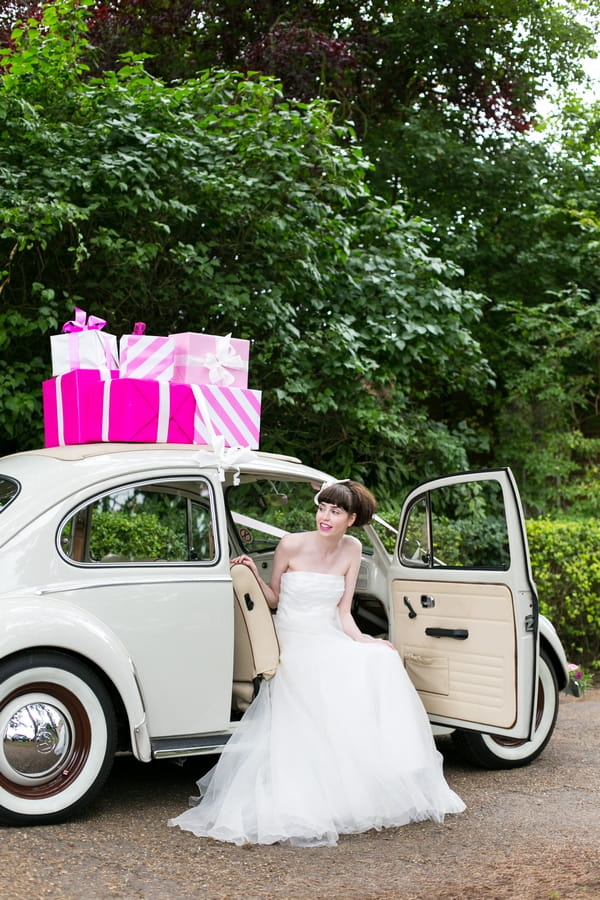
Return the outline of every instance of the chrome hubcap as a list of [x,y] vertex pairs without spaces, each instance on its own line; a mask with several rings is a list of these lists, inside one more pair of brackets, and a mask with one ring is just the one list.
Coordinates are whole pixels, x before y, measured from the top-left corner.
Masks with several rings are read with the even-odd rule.
[[53,698],[37,694],[17,696],[2,710],[0,760],[0,773],[15,783],[30,784],[43,783],[56,776],[67,761],[71,747],[72,723],[66,709]]

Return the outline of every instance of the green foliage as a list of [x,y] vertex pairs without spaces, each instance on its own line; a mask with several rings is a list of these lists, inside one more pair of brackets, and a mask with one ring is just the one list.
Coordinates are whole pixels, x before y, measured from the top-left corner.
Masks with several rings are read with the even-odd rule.
[[[600,511],[600,493],[591,476],[600,450],[600,443],[594,435],[598,425],[597,402],[599,389],[600,353],[598,338],[600,331],[600,310],[597,303],[587,293],[571,289],[545,303],[530,308],[522,304],[496,309],[507,336],[505,373],[506,399],[497,416],[498,439],[495,458],[509,462],[517,474],[527,505],[537,511],[559,512],[567,510],[575,504],[582,514],[598,515]],[[510,358],[519,349],[518,367]],[[585,502],[585,509],[577,504]]]
[[91,558],[97,560],[109,555],[114,555],[135,559],[176,559],[181,560],[187,558],[187,549],[179,535],[178,530],[174,530],[163,524],[156,513],[139,512],[133,516],[129,510],[123,513],[95,510],[90,554]]
[[25,100],[45,107],[47,111],[56,103],[64,106],[64,93],[76,85],[80,76],[89,69],[82,56],[89,45],[86,38],[88,11],[94,4],[94,0],[56,0],[41,5],[39,17],[17,22],[11,34],[11,48],[0,48],[0,64],[6,67],[4,79],[9,90],[15,91]]
[[[251,385],[264,388],[262,447],[291,452],[342,475],[354,474],[389,496],[430,475],[475,465],[510,464],[516,471],[529,510],[599,509],[590,473],[598,466],[598,230],[598,107],[571,97],[561,123],[533,142],[527,133],[543,84],[570,85],[593,41],[599,3],[586,3],[584,21],[579,0],[428,3],[406,0],[365,4],[287,0],[277,5],[195,0],[125,0],[120,3],[58,0],[27,14],[2,52],[0,95],[0,340],[4,339],[0,391],[4,451],[40,443],[39,382],[49,371],[48,336],[78,305],[107,318],[112,332],[126,332],[139,319],[154,333],[188,329],[252,338]],[[273,73],[277,79],[236,74],[235,66]],[[310,97],[337,98],[332,106]]]
[[600,557],[597,550],[600,545],[600,522],[596,519],[577,520],[539,518],[526,521],[534,577],[540,600],[540,611],[552,620],[562,641],[569,659],[589,666],[600,659]]
[[[87,82],[74,74],[62,94],[48,103],[46,83],[54,78],[54,55],[27,56],[27,102],[18,76],[23,40],[8,58],[10,74],[0,84],[1,163],[4,177],[0,186],[0,260],[3,307],[25,319],[38,318],[36,290],[52,300],[59,320],[69,319],[74,304],[107,318],[111,332],[129,332],[135,320],[147,321],[150,334],[189,329],[252,338],[251,383],[264,390],[262,447],[295,453],[339,472],[351,471],[388,490],[444,467],[460,468],[465,462],[465,431],[455,430],[424,413],[421,401],[442,381],[451,380],[456,388],[479,392],[491,378],[474,335],[483,298],[457,289],[458,270],[427,252],[427,226],[370,194],[366,179],[368,168],[349,126],[334,125],[331,109],[321,100],[306,104],[284,102],[275,80],[214,71],[170,87],[148,75],[138,60]],[[14,370],[31,352],[31,334],[14,337],[5,354],[7,370]],[[85,39],[84,20],[74,17],[72,47]],[[47,340],[35,344],[35,354],[48,365]],[[41,370],[36,366],[27,392],[32,396]],[[40,442],[33,430],[24,445]]]
[[[40,340],[49,343],[49,333],[57,329],[57,313],[52,291],[44,290],[38,282],[31,286],[32,302],[29,308],[23,311],[14,308],[0,311],[0,418],[5,446],[24,447],[40,444],[40,425],[42,416],[40,382],[49,376],[46,355],[40,351]],[[14,353],[15,342],[20,348],[19,354]],[[3,291],[0,283],[0,296]]]

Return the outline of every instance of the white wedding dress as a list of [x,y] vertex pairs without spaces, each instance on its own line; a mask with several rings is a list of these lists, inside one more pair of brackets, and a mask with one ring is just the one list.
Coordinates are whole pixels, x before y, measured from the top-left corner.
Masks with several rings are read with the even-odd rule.
[[447,785],[442,770],[442,757],[435,747],[426,713],[397,653],[382,643],[358,643],[342,632],[336,608],[344,588],[343,576],[301,572],[283,573],[279,604],[275,619],[281,650],[280,667],[273,679],[264,682],[216,765],[198,784],[203,800],[168,823],[197,834],[238,844],[283,842],[304,846],[335,845],[339,834],[354,833],[428,819],[442,821],[445,814],[462,812],[466,805]]

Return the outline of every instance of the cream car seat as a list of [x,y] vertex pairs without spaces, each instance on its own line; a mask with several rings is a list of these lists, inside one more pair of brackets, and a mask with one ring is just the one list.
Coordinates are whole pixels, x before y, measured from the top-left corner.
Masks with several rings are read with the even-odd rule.
[[273,620],[273,616],[258,582],[250,569],[242,564],[235,564],[231,568],[234,596],[234,660],[232,706],[234,711],[242,712],[249,707],[257,692],[261,679],[270,679],[276,672],[279,661],[279,646]]

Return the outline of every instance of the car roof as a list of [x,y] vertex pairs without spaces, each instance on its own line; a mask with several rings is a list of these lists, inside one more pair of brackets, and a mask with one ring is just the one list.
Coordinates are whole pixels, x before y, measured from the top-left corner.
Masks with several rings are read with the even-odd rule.
[[180,470],[182,475],[188,476],[199,470],[218,469],[226,475],[226,480],[231,483],[234,475],[246,475],[305,480],[320,484],[332,477],[321,471],[303,464],[297,458],[241,448],[225,449],[220,455],[207,446],[184,444],[120,444],[102,443],[69,446],[25,451],[0,458],[0,475],[17,480],[21,487],[21,501],[9,504],[2,514],[3,520],[9,509],[22,505],[27,497],[38,505],[40,512],[90,484],[96,484],[102,491],[102,483],[121,476],[134,478],[159,476],[162,469]]
[[263,476],[270,479],[307,480],[317,486],[330,478],[326,473],[302,464],[297,458],[241,448],[227,449],[220,454],[205,446],[185,444],[120,444],[102,443],[40,449],[20,452],[0,458],[0,476],[14,479],[19,485],[18,495],[0,512],[0,545],[27,525],[32,519],[89,487],[100,492],[120,478],[142,479],[160,477],[163,469],[176,476],[189,477],[203,470],[221,471],[230,485],[236,476],[241,476],[241,480]]
[[[48,457],[63,460],[76,460],[118,453],[125,453],[134,454],[138,452],[149,453],[165,452],[188,454],[197,454],[201,452],[211,455],[217,460],[217,455],[210,446],[185,444],[129,443],[118,443],[102,442],[104,443],[77,444],[36,449],[17,452],[0,458],[0,467],[5,460],[21,459],[27,457]],[[255,450],[250,452],[258,458],[263,459],[276,459],[299,463],[299,459],[295,457]]]

